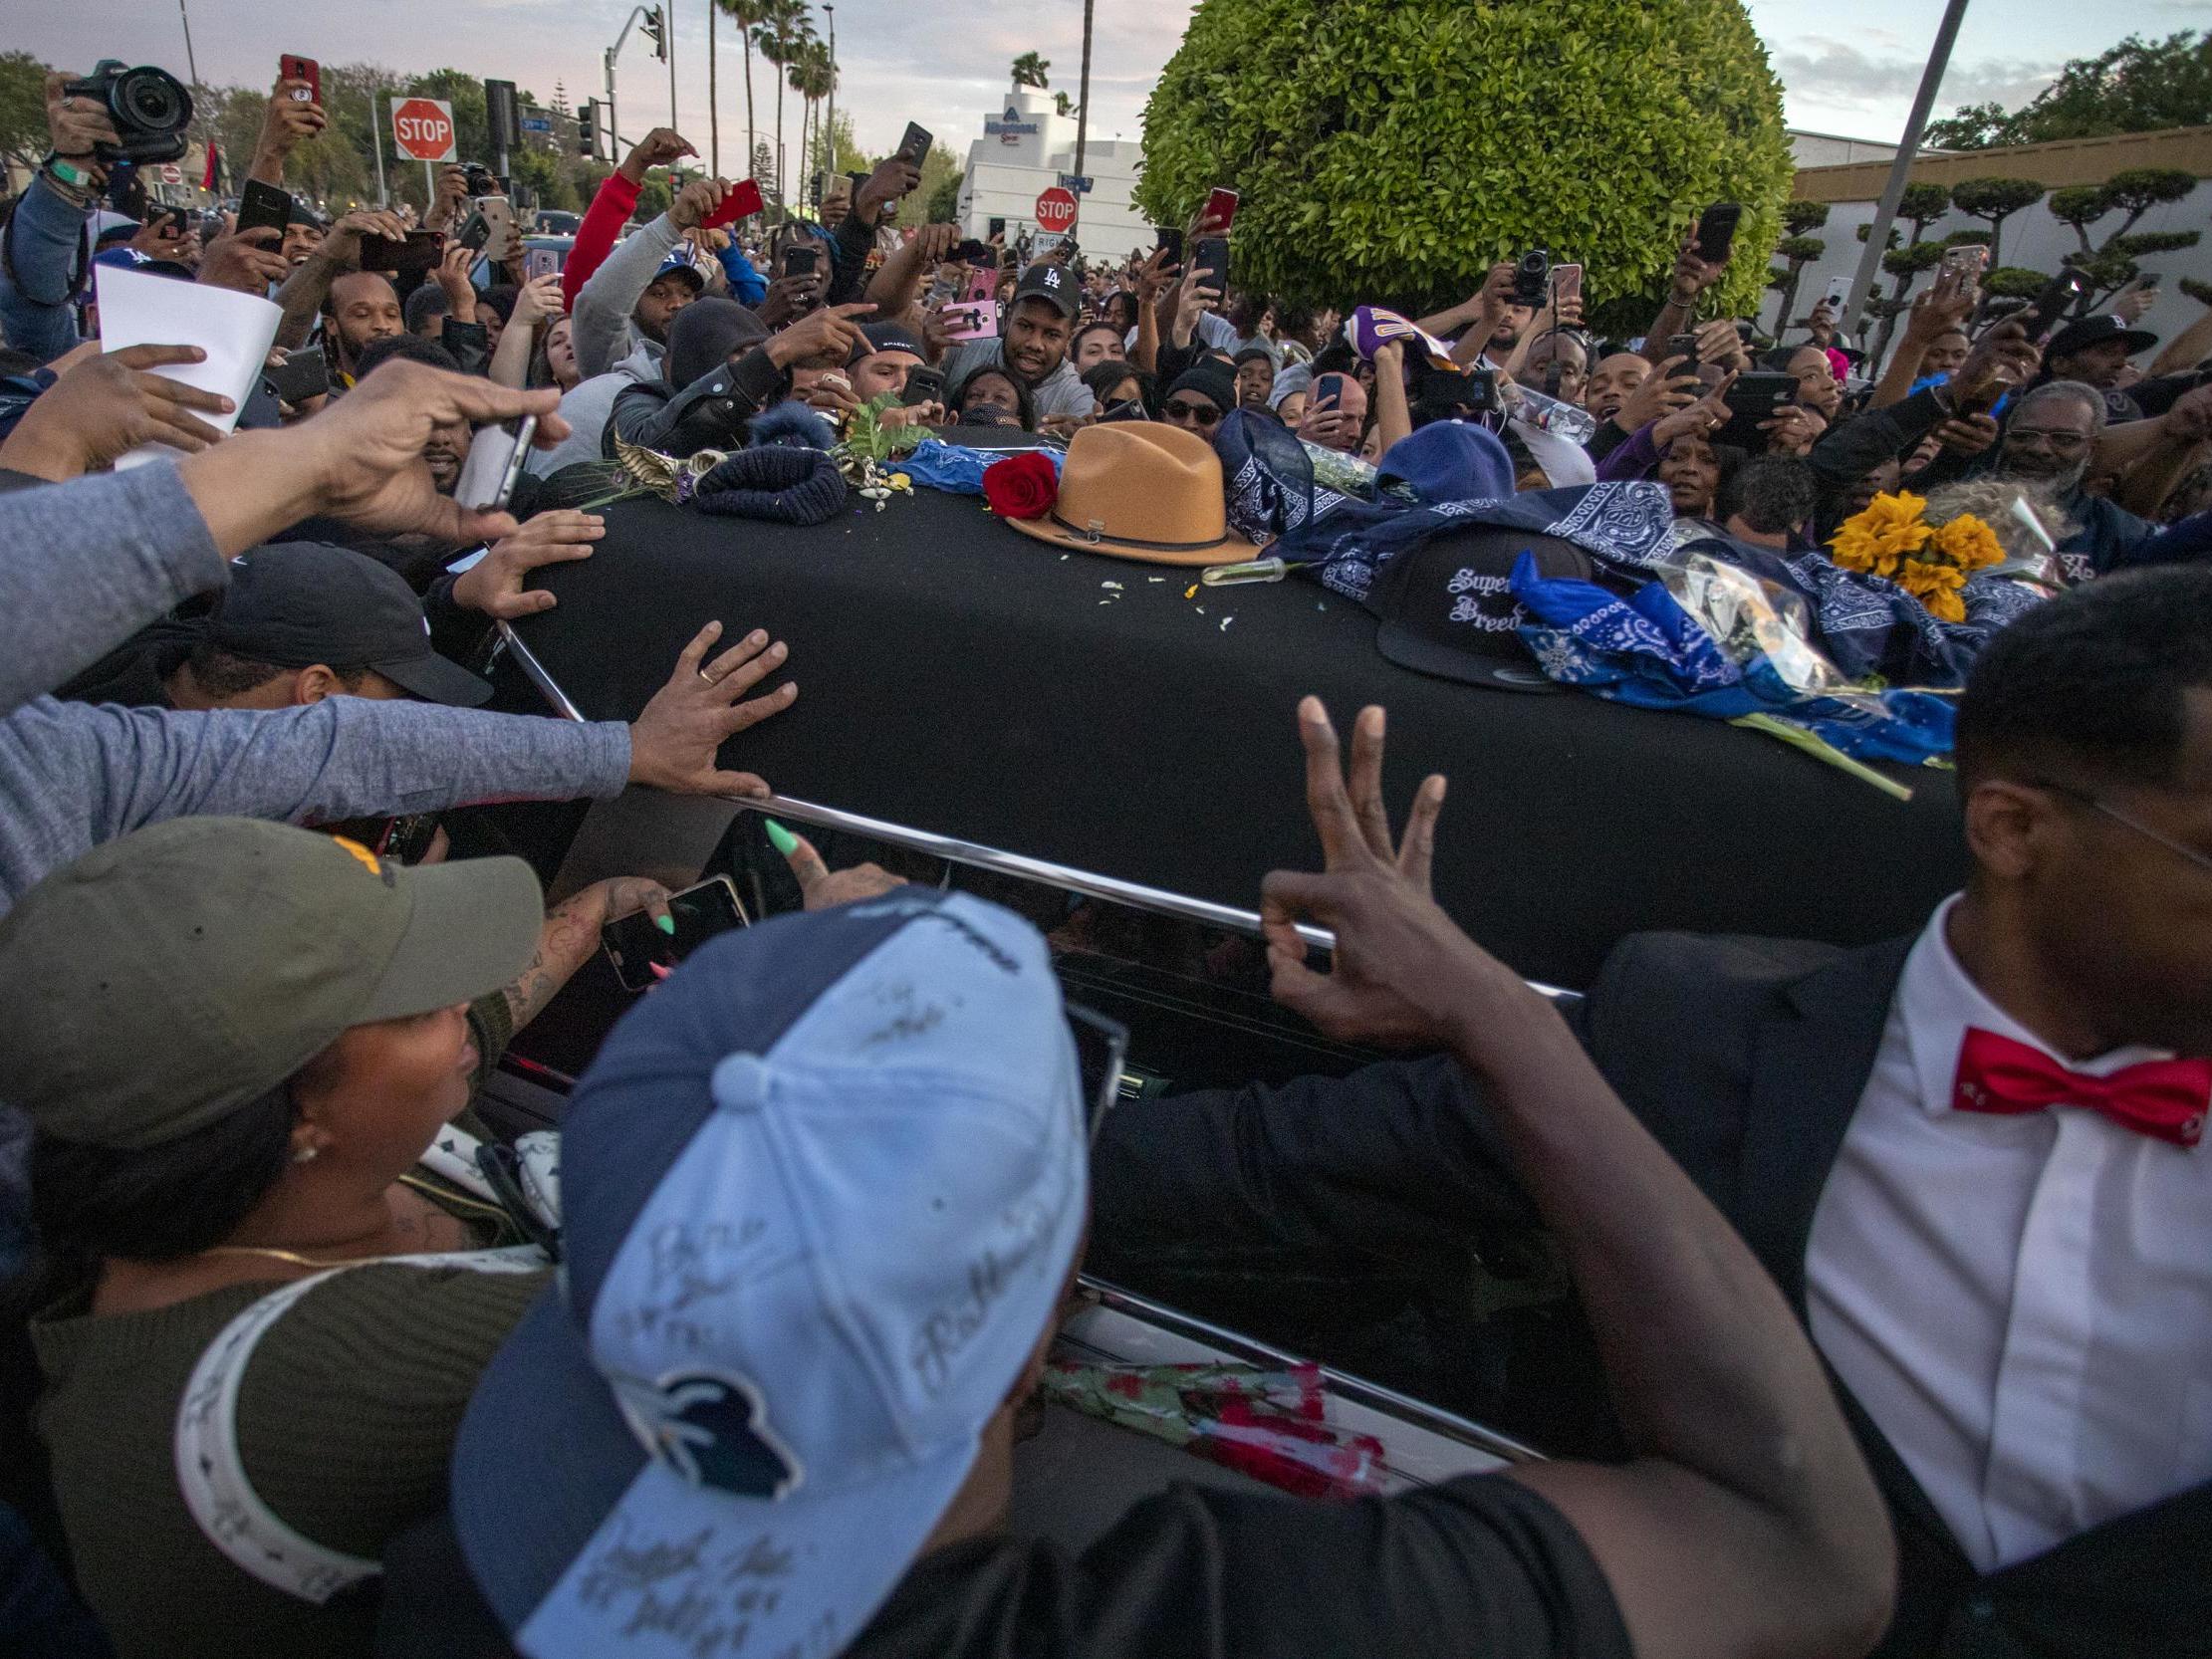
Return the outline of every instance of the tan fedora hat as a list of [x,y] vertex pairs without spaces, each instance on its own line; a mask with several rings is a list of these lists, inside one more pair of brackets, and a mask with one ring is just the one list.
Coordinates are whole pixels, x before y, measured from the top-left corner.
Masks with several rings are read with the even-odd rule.
[[1117,421],[1083,427],[1074,434],[1065,459],[1056,506],[1040,519],[1004,521],[1025,536],[1064,547],[1145,562],[1190,566],[1238,563],[1258,557],[1261,549],[1226,526],[1223,470],[1213,447],[1195,434],[1161,422]]

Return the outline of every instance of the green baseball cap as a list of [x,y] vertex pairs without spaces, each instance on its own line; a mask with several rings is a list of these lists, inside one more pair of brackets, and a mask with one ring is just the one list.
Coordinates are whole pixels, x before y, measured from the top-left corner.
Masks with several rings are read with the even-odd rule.
[[191,817],[148,828],[106,844],[38,884],[0,923],[0,1099],[23,1109],[42,1133],[121,1150],[152,1147],[212,1123],[283,1082],[350,1028],[466,1002],[515,980],[537,950],[544,917],[539,881],[523,860],[501,856],[407,869],[341,837],[253,820]]

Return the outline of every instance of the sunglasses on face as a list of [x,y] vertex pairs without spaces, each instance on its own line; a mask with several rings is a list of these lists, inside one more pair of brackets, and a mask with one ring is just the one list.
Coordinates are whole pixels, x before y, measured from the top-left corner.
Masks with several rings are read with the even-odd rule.
[[1221,417],[1221,411],[1209,403],[1196,403],[1181,399],[1170,399],[1164,406],[1164,411],[1169,418],[1189,421],[1208,427],[1215,425]]

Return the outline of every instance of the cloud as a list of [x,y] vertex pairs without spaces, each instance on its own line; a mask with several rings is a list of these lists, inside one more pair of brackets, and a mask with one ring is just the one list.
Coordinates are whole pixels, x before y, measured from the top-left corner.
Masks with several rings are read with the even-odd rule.
[[[1792,97],[1828,108],[1845,108],[1859,100],[1908,102],[1916,92],[1925,67],[1924,59],[1903,55],[1871,56],[1847,42],[1808,36],[1797,49],[1776,52],[1771,62]],[[2048,61],[1986,59],[1965,61],[1954,58],[1948,66],[1935,106],[1940,114],[1958,105],[1997,102],[2012,107],[2029,101],[2053,80],[2062,65]]]

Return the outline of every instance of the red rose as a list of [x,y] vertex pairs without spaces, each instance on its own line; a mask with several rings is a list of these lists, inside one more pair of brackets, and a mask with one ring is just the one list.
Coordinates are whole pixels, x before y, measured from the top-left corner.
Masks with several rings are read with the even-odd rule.
[[1005,518],[1023,520],[1042,518],[1056,504],[1059,486],[1059,470],[1045,453],[1033,450],[1013,455],[988,467],[982,477],[983,492],[991,511]]

